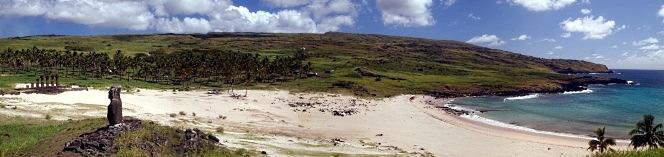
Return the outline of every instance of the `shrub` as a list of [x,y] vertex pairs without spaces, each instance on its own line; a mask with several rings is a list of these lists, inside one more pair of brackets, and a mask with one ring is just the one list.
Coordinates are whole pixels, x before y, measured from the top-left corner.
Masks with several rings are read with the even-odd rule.
[[218,127],[215,129],[217,133],[222,134],[224,133],[224,128],[222,127]]
[[196,117],[196,113],[194,112],[192,112],[192,116],[195,117]]
[[347,81],[337,81],[333,83],[333,86],[335,86],[343,88],[347,88],[349,89],[353,87],[354,83],[355,82]]
[[181,111],[180,110],[179,115],[185,116],[187,114],[183,111]]
[[47,114],[46,116],[45,114],[45,119],[48,120],[49,120],[53,117],[51,115]]
[[178,115],[175,113],[170,113],[169,116],[172,117],[176,117]]

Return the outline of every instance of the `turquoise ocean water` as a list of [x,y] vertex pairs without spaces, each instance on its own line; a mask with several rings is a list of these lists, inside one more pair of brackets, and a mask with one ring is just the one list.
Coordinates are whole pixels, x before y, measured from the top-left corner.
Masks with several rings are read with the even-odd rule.
[[615,70],[615,74],[596,74],[592,76],[603,76],[619,78],[627,80],[634,81],[634,85],[591,85],[588,90],[580,92],[569,92],[557,94],[534,94],[518,97],[503,97],[495,96],[464,98],[456,99],[452,104],[467,108],[477,110],[488,110],[488,112],[479,114],[479,116],[505,123],[544,131],[588,135],[596,128],[605,126],[607,130],[607,135],[619,138],[628,138],[627,133],[644,114],[654,114],[658,123],[664,123],[664,71],[644,70]]

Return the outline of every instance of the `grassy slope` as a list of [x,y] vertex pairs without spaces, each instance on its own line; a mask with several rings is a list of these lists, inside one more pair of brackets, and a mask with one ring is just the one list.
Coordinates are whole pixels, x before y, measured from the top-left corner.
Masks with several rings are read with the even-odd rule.
[[0,140],[0,156],[56,156],[56,153],[62,150],[66,142],[85,132],[91,132],[98,128],[103,126],[106,122],[102,119],[91,119],[71,122],[57,121],[51,121],[39,119],[18,117],[10,117],[0,116],[0,132],[2,140]]
[[597,154],[593,154],[592,157],[660,157],[664,156],[664,149],[647,149],[649,150],[637,151],[620,151],[603,153]]
[[[0,157],[5,156],[57,156],[63,148],[65,143],[84,133],[92,132],[108,123],[102,118],[90,119],[75,121],[56,121],[32,118],[0,116]],[[127,133],[115,140],[119,150],[116,156],[149,156],[149,152],[145,152],[139,149],[134,149],[139,145],[144,143],[142,139],[148,139],[151,134],[158,134],[170,137],[167,143],[178,143],[183,136],[175,132],[175,129],[168,127],[146,122],[143,128],[133,132]],[[255,155],[255,152],[248,151],[243,149],[237,150],[231,150],[224,148],[216,147],[214,148],[209,148],[199,154],[190,154],[197,156],[246,156]],[[164,149],[155,153],[161,156],[178,156],[171,150]],[[69,152],[64,152],[66,156],[75,155]]]
[[[6,39],[0,39],[0,48],[9,47],[17,49],[34,47],[62,50],[67,46],[93,50],[101,52],[114,52],[119,49],[128,54],[145,53],[155,51],[168,52],[197,49],[229,50],[273,56],[291,54],[304,46],[310,56],[309,60],[316,71],[334,70],[330,78],[312,78],[274,85],[260,84],[253,87],[258,88],[278,88],[305,91],[329,91],[352,92],[359,95],[369,95],[386,96],[404,93],[420,93],[442,89],[475,91],[480,90],[502,91],[524,89],[535,91],[558,88],[560,81],[566,78],[553,71],[569,67],[600,71],[605,70],[604,66],[583,62],[563,60],[546,60],[498,50],[479,47],[461,42],[375,35],[365,35],[338,33],[326,34],[250,34],[246,35],[230,34],[222,34],[212,38],[202,35],[170,35],[102,36],[42,36]],[[170,87],[137,82],[122,82],[112,80],[88,80],[76,83],[80,84],[102,86],[116,83],[138,87],[155,87],[170,88]],[[25,74],[8,77],[0,77],[0,86],[5,87],[24,79]],[[355,81],[356,88],[349,90],[333,88],[332,83],[338,81]],[[354,69],[365,68],[385,77],[377,81],[376,77],[361,76]],[[80,78],[71,78],[72,82],[76,82]],[[385,78],[398,78],[402,80]]]

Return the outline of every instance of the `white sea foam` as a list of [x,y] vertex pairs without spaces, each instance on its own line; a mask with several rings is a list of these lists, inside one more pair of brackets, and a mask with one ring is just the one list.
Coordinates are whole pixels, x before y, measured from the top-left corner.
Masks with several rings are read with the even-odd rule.
[[493,126],[512,129],[522,131],[531,132],[541,134],[551,135],[565,137],[579,138],[586,139],[592,139],[591,137],[580,135],[565,133],[561,133],[545,131],[538,130],[526,127],[509,124],[498,121],[491,119],[485,118],[475,114],[470,114],[468,115],[461,115],[461,117]]
[[[477,114],[475,114],[479,112],[471,112],[471,114],[466,114],[460,115],[460,117],[492,126],[504,128],[512,129],[520,131],[530,132],[540,134],[551,135],[555,136],[566,137],[586,139],[590,140],[591,139],[595,139],[592,137],[575,134],[546,131],[538,130],[531,128],[506,123],[491,119],[483,117]],[[474,110],[456,105],[450,104],[446,104],[446,106],[450,107],[456,110],[459,110],[474,111]],[[630,142],[627,140],[623,140],[619,139],[618,142],[626,143]]]
[[590,89],[584,89],[586,90],[578,91],[566,91],[561,94],[563,94],[567,95],[568,94],[578,94],[587,93],[591,93],[594,91]]
[[512,97],[504,98],[504,100],[517,100],[532,99],[536,98],[540,96],[540,94],[528,94],[530,95],[520,96]]

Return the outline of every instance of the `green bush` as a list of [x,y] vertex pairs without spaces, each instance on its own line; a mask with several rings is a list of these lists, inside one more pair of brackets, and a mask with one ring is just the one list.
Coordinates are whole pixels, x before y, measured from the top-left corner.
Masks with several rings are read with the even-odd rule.
[[224,133],[224,128],[222,127],[217,127],[215,130],[217,133],[222,134]]

